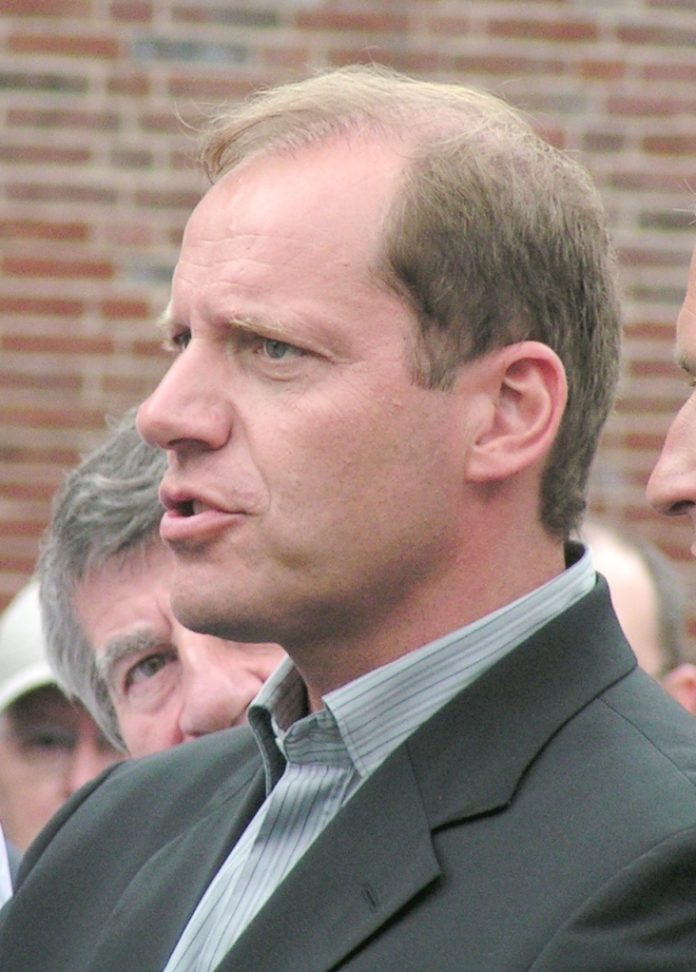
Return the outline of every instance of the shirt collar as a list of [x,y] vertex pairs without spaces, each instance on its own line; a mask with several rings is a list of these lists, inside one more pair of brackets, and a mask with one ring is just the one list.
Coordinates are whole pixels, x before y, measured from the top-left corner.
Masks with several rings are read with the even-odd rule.
[[[358,773],[366,777],[398,745],[426,719],[502,657],[591,590],[595,582],[595,574],[589,551],[575,542],[566,545],[566,570],[545,584],[515,601],[479,619],[358,678],[326,695],[323,702],[338,729]],[[278,742],[293,724],[307,715],[306,687],[290,658],[284,660],[263,686],[249,709],[249,722],[261,748],[269,789],[282,772],[284,761]]]

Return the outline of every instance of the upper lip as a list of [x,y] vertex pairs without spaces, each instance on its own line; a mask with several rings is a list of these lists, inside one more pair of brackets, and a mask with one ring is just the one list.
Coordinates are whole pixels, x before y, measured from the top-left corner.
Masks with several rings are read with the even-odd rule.
[[221,506],[213,500],[204,496],[200,493],[181,486],[170,485],[163,481],[159,491],[159,499],[161,504],[167,511],[171,511],[186,515],[190,515],[195,512],[199,512],[200,508],[222,510]]

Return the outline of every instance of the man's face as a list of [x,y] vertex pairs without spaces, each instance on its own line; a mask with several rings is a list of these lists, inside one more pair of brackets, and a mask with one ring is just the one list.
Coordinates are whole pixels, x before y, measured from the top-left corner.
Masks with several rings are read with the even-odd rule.
[[77,586],[73,603],[81,628],[93,649],[116,712],[122,737],[131,755],[138,756],[162,750],[210,732],[245,722],[247,707],[285,653],[276,645],[226,642],[186,630],[172,614],[169,592],[175,563],[171,552],[157,541],[142,554],[111,561]]
[[55,686],[47,686],[27,693],[11,705],[0,716],[0,822],[7,838],[23,851],[68,797],[85,783],[121,757],[108,742],[87,713],[67,700]]
[[[688,378],[691,390],[689,396],[671,424],[660,457],[648,483],[648,499],[655,508],[668,515],[688,514],[691,518],[696,535],[696,393],[693,389],[696,382],[696,248],[691,263],[687,293],[677,320],[676,335],[676,355]],[[691,551],[696,555],[696,536]]]
[[[140,410],[139,429],[146,439],[169,450],[169,466],[161,494],[167,510],[160,530],[178,559],[172,597],[177,615],[190,626],[230,637],[272,638],[284,644],[330,645],[358,634],[365,644],[390,615],[420,610],[416,591],[425,605],[426,593],[461,552],[462,453],[472,434],[455,395],[416,386],[411,378],[410,357],[416,325],[412,312],[375,275],[382,218],[400,175],[402,160],[387,150],[358,143],[350,147],[332,144],[301,151],[296,158],[276,157],[260,160],[227,175],[208,192],[189,221],[174,278],[169,331],[179,354],[162,383]],[[470,397],[476,397],[476,361],[465,368]]]

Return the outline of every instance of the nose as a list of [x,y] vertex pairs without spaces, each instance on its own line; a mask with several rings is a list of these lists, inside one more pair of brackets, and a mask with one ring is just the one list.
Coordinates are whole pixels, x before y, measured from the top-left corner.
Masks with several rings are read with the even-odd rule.
[[179,354],[154,391],[140,406],[136,422],[139,433],[150,444],[168,450],[177,450],[194,443],[213,450],[225,444],[229,435],[228,416],[223,394],[222,377],[219,373],[222,363],[196,341],[191,341],[188,347]]
[[674,516],[689,512],[696,502],[696,443],[692,443],[693,436],[689,434],[687,417],[684,409],[677,416],[668,431],[662,451],[649,479],[646,492],[648,500],[655,509],[665,515]]
[[[232,650],[229,658],[217,657],[204,649],[193,657],[191,652],[182,671],[182,703],[179,720],[179,728],[186,741],[205,734],[246,722],[246,710],[261,686],[261,680],[250,671],[235,662]],[[219,645],[215,649],[219,656]]]

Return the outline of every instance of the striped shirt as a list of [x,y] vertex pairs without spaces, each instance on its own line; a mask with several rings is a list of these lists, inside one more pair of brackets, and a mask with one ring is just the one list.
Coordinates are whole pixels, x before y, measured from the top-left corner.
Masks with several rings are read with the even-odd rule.
[[[357,788],[415,729],[497,661],[589,591],[596,579],[587,551],[563,573],[535,591],[473,623],[408,654],[325,695],[324,708],[308,716],[303,682],[289,658],[267,681],[249,710],[249,720],[261,750],[266,776],[266,799],[205,892],[172,954],[163,972],[211,972],[290,870]],[[577,558],[583,549],[572,544],[568,556]]]
[[0,829],[0,906],[11,897],[12,891],[9,862],[4,838],[1,826]]

